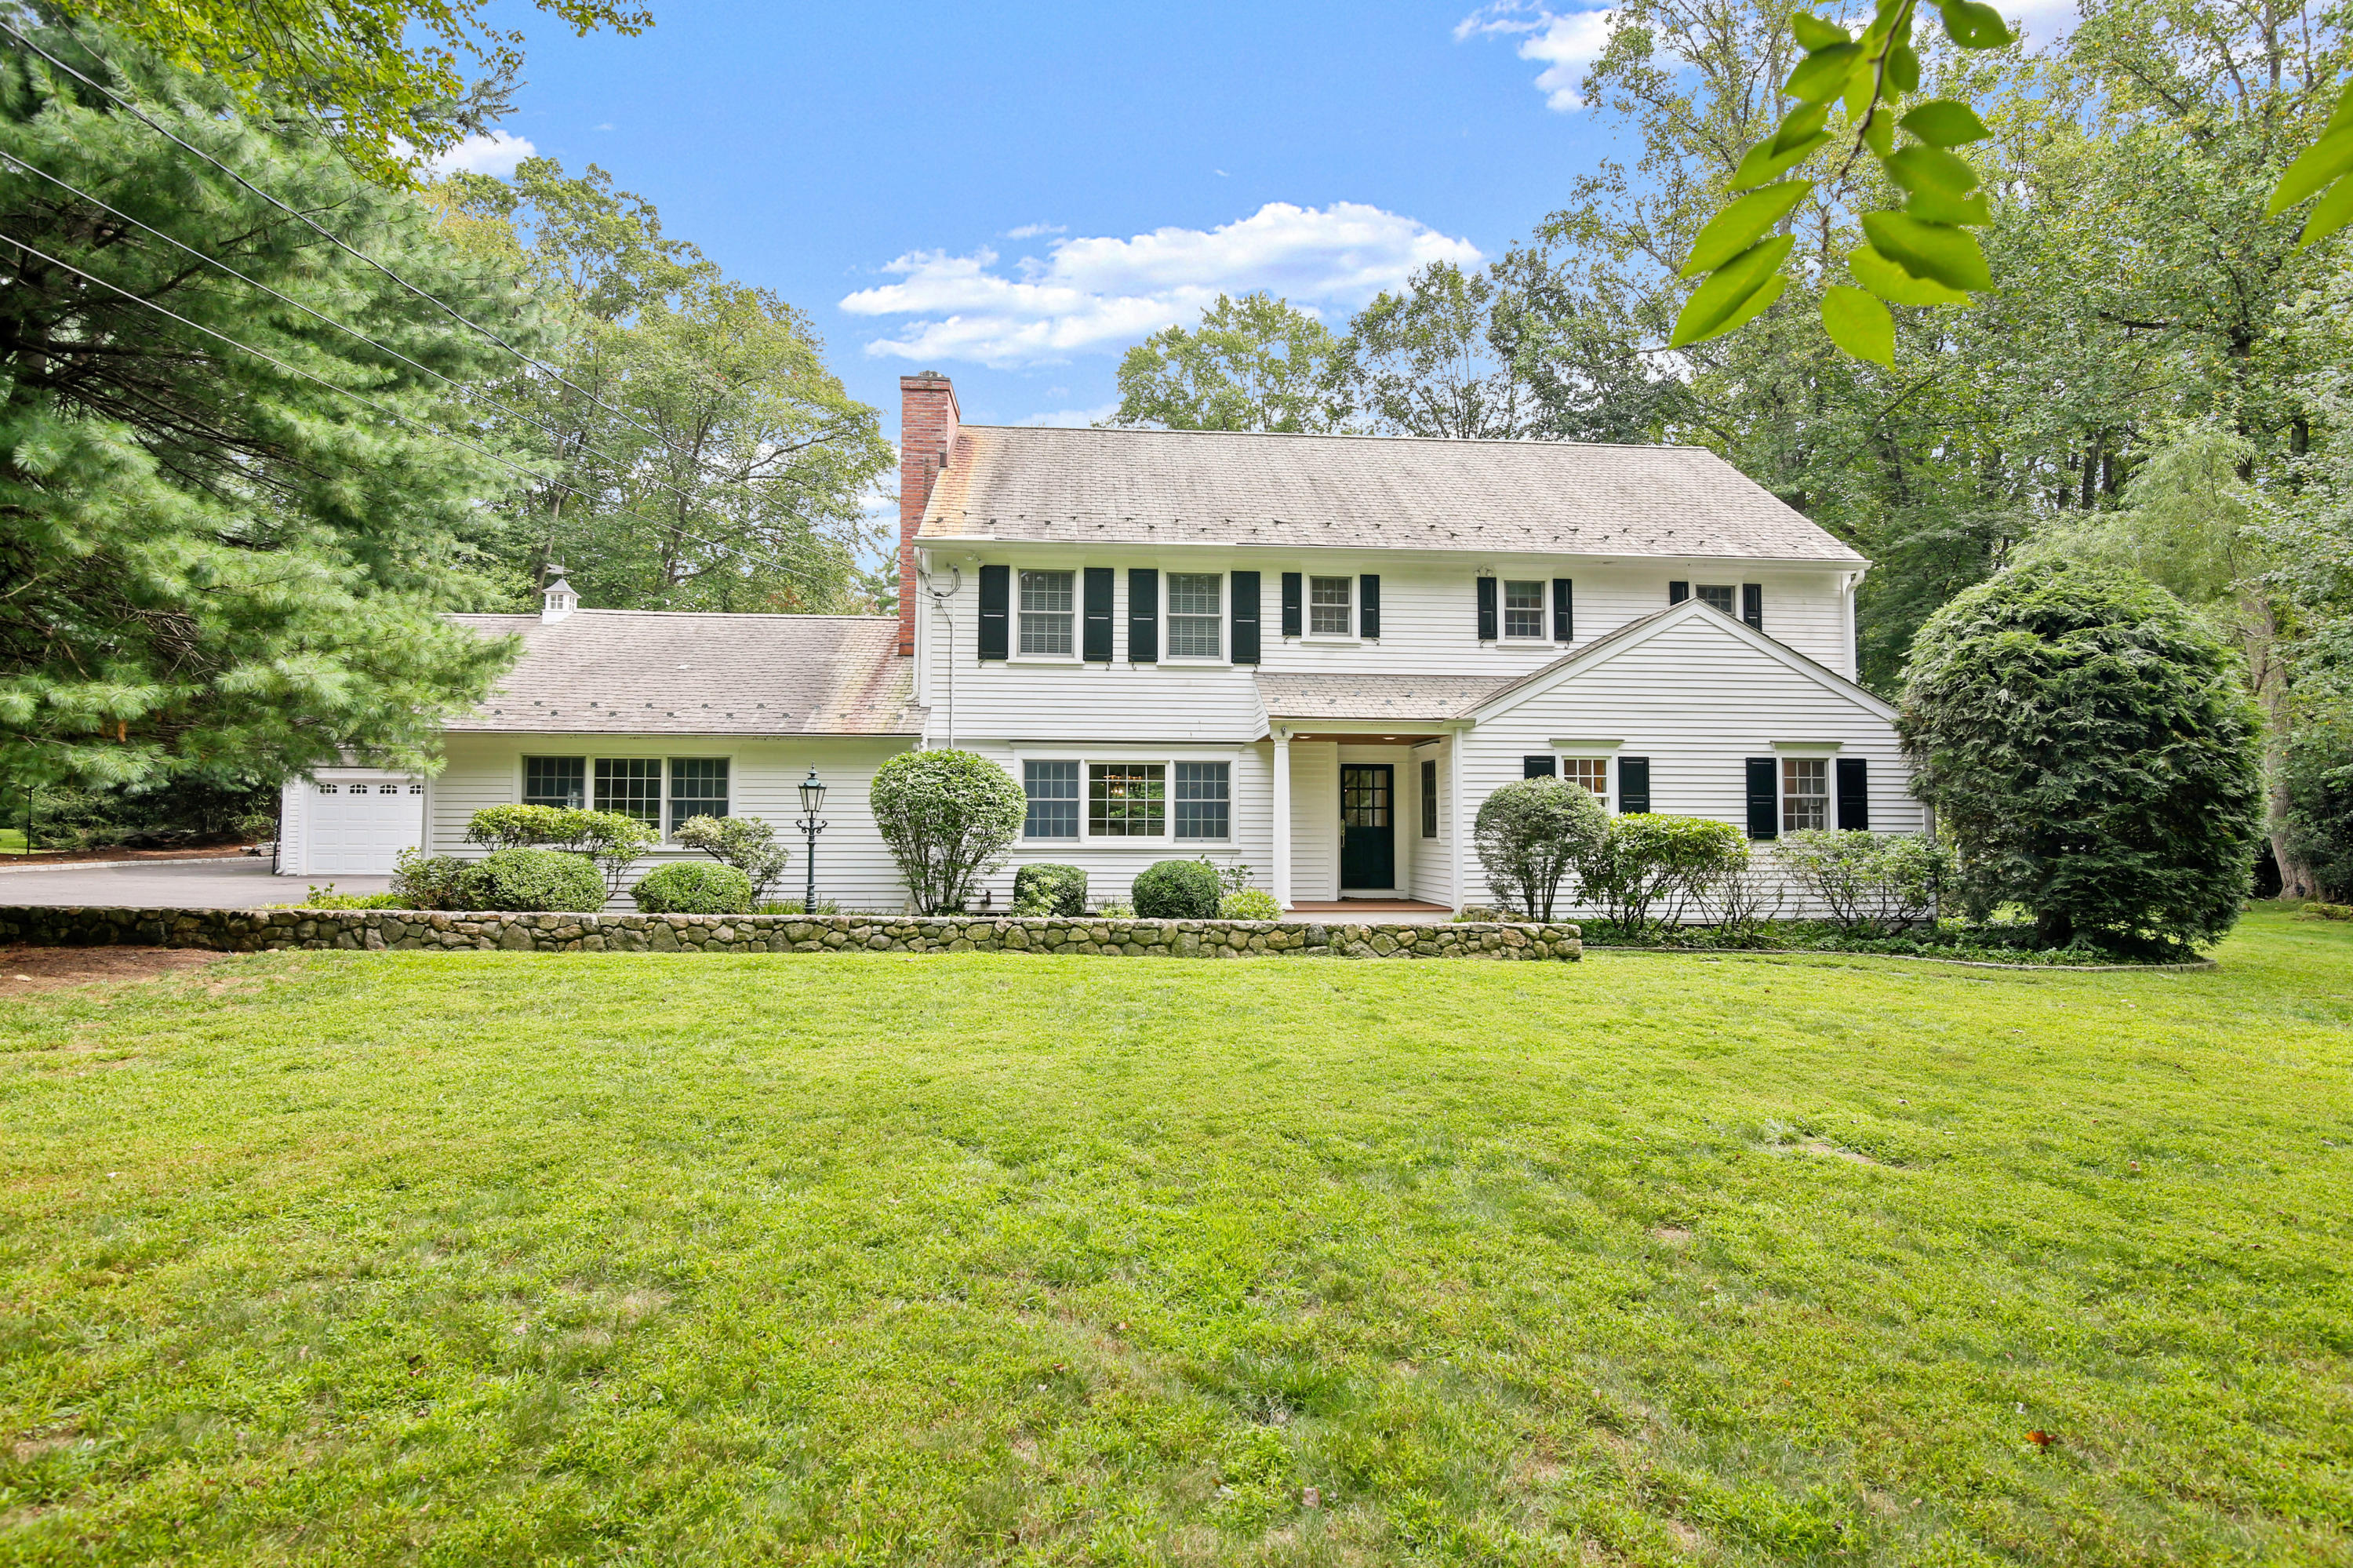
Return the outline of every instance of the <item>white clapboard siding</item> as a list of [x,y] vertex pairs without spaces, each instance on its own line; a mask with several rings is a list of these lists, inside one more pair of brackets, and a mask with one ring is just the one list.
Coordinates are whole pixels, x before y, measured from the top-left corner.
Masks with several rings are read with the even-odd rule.
[[[1452,823],[1449,800],[1452,740],[1448,739],[1408,752],[1412,782],[1406,793],[1411,813],[1404,819],[1403,831],[1412,838],[1415,848],[1411,885],[1411,895],[1425,902],[1452,904]],[[1437,796],[1437,831],[1435,838],[1421,838],[1421,763],[1426,760],[1436,763]]]
[[[1669,579],[1761,585],[1767,634],[1841,673],[1852,673],[1844,571],[1733,565],[1610,564],[1572,558],[1495,562],[1360,552],[1264,558],[1224,548],[1149,554],[1008,546],[955,560],[962,585],[943,602],[925,598],[919,610],[918,690],[932,711],[930,740],[944,743],[952,716],[956,736],[1004,738],[1187,736],[1204,739],[1251,739],[1261,713],[1252,679],[1257,673],[1521,676],[1666,605]],[[1166,658],[1145,666],[1127,662],[1127,568],[1150,566],[1166,572],[1254,568],[1261,573],[1261,662],[1256,667]],[[977,657],[978,566],[983,563],[1078,572],[1091,565],[1114,567],[1113,659],[1109,664],[1019,657],[1018,585],[1014,592],[1010,661],[981,662]],[[1381,576],[1381,637],[1376,641],[1282,637],[1281,573],[1289,568],[1309,575]],[[1574,580],[1575,640],[1477,640],[1476,582],[1482,567],[1508,578]],[[950,581],[946,558],[934,563],[934,582]]]
[[[776,895],[798,899],[806,885],[805,840],[794,824],[800,815],[797,787],[813,765],[828,788],[822,814],[828,826],[818,840],[818,895],[849,910],[898,911],[906,906],[907,892],[874,825],[868,800],[872,774],[902,743],[865,737],[611,736],[489,735],[460,732],[445,736],[446,767],[429,784],[430,852],[476,856],[484,851],[464,841],[472,812],[487,806],[519,802],[524,756],[729,758],[731,813],[770,821],[791,849],[791,862]],[[704,859],[695,852],[666,844],[639,863],[631,879],[668,861]],[[611,906],[633,908],[625,892]]]

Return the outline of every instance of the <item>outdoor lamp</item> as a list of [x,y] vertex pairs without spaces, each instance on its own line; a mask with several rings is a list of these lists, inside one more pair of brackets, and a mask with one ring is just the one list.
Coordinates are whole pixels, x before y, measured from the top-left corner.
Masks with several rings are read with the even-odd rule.
[[828,787],[818,779],[817,769],[812,766],[806,779],[797,786],[804,813],[798,823],[806,837],[806,889],[803,914],[814,916],[816,900],[814,860],[817,837],[828,825],[818,817]]

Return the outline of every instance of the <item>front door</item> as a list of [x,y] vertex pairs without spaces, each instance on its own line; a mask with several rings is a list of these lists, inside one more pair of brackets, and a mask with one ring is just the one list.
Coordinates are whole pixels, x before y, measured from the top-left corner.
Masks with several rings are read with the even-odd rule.
[[1343,837],[1340,882],[1341,889],[1393,889],[1396,882],[1393,814],[1394,765],[1343,763],[1340,773]]

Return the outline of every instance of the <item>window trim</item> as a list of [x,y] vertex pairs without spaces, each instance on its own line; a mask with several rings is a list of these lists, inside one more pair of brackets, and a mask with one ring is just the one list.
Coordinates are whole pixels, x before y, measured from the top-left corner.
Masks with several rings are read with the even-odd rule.
[[[1082,587],[1083,565],[1065,567],[1014,566],[1010,597],[1008,662],[1058,665],[1076,665],[1083,662],[1083,619]],[[1069,579],[1071,608],[1063,612],[1024,610],[1022,599],[1025,577],[1035,575],[1057,574]],[[1026,617],[1031,613],[1045,615],[1061,613],[1068,620],[1070,650],[1067,653],[1034,652],[1025,649]]]
[[[1498,579],[1498,641],[1515,643],[1555,642],[1549,625],[1550,599],[1548,579]],[[1530,632],[1515,632],[1511,630],[1511,619],[1515,610],[1509,601],[1513,586],[1534,587],[1536,590],[1536,603],[1534,609],[1536,630]],[[1530,613],[1525,606],[1518,612],[1524,614]]]
[[[1792,752],[1776,750],[1777,801],[1780,834],[1785,835],[1799,832],[1824,830],[1833,827],[1837,817],[1834,766],[1835,753],[1824,751]],[[1794,767],[1806,763],[1815,764],[1822,770],[1821,793],[1799,795],[1789,788]],[[1821,821],[1810,828],[1793,824],[1790,814],[1793,801],[1799,799],[1820,800]]]
[[[1691,586],[1691,597],[1732,619],[1738,620],[1740,616],[1740,584],[1700,583],[1694,581]],[[1712,591],[1720,591],[1727,597],[1727,603],[1717,605],[1709,600],[1707,595]]]
[[[1060,849],[1199,846],[1205,849],[1235,849],[1240,843],[1236,829],[1240,805],[1236,774],[1241,757],[1234,752],[1204,755],[1108,747],[1089,750],[1016,748],[1014,759],[1021,768],[1020,779],[1027,801],[1027,765],[1033,762],[1069,762],[1078,767],[1078,832],[1075,838],[1032,838],[1028,832],[1027,811],[1017,845]],[[1163,832],[1158,834],[1094,834],[1091,822],[1092,768],[1098,766],[1163,767]],[[1227,834],[1221,838],[1178,837],[1176,831],[1176,767],[1187,763],[1219,764],[1227,768]]]
[[1619,815],[1620,770],[1615,764],[1619,750],[1619,742],[1605,745],[1554,746],[1549,752],[1555,761],[1555,779],[1566,781],[1568,775],[1567,761],[1600,761],[1607,789],[1597,795],[1608,814]]
[[[1193,668],[1215,668],[1230,664],[1230,600],[1229,574],[1221,568],[1212,571],[1178,570],[1163,565],[1160,568],[1160,662]],[[1215,577],[1218,609],[1212,617],[1187,616],[1189,620],[1209,619],[1215,623],[1219,652],[1214,656],[1175,652],[1174,625],[1177,617],[1174,609],[1175,590],[1173,579],[1178,576]]]
[[[742,802],[742,758],[736,750],[683,750],[656,749],[652,753],[609,751],[585,748],[577,752],[531,752],[533,757],[577,757],[584,764],[583,810],[595,810],[595,772],[597,760],[658,761],[659,765],[659,819],[652,825],[658,832],[657,849],[673,849],[678,846],[669,826],[675,796],[672,782],[672,764],[678,761],[723,761],[728,766],[728,815],[746,815],[736,809]],[[523,804],[525,776],[524,755],[517,752],[512,768],[512,801]]]
[[[1304,619],[1302,641],[1329,644],[1355,643],[1362,641],[1358,631],[1359,588],[1356,574],[1319,573],[1309,572],[1305,575],[1303,606]],[[1315,630],[1316,616],[1315,586],[1319,582],[1340,582],[1346,587],[1347,599],[1344,609],[1347,627],[1342,631],[1319,631]]]

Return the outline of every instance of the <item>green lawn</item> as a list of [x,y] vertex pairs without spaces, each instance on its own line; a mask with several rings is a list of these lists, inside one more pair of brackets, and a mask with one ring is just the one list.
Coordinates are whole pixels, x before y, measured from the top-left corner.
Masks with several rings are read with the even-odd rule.
[[2263,913],[2210,974],[2023,974],[1856,959],[1609,956],[1568,965],[403,954],[261,956],[131,989],[11,1000],[0,1024],[0,1562],[1647,1563],[2346,1563],[2353,1553],[2353,928]]

